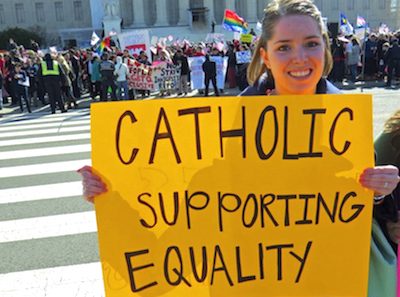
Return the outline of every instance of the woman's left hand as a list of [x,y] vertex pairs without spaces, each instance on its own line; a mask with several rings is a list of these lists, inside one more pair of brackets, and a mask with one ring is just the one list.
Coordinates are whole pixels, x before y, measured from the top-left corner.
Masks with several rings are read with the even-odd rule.
[[359,179],[359,181],[363,187],[365,187],[374,191],[376,196],[388,195],[391,194],[396,187],[400,180],[398,168],[394,166],[390,165],[383,166],[376,166],[373,168],[368,168],[364,170]]

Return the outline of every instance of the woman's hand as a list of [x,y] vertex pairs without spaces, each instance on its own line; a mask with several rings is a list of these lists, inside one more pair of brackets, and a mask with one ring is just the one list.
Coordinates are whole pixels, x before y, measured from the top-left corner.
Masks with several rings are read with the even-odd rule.
[[373,168],[368,168],[364,170],[359,179],[362,186],[372,190],[375,192],[375,196],[380,196],[387,195],[391,194],[396,187],[400,180],[398,168],[394,166],[390,165],[383,166],[376,166]]
[[83,192],[84,199],[92,203],[94,202],[94,198],[99,195],[104,193],[108,190],[105,184],[101,179],[100,177],[96,175],[93,171],[93,168],[90,166],[85,166],[81,168],[76,171],[81,174],[82,178]]
[[389,221],[386,222],[386,225],[390,240],[395,243],[398,244],[400,239],[400,211],[397,212],[398,216],[397,222]]

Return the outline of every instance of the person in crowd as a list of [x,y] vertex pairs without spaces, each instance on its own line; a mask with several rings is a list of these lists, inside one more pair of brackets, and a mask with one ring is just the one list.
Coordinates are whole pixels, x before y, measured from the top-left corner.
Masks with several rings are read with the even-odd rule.
[[396,38],[392,40],[392,45],[388,50],[386,55],[387,67],[387,80],[386,85],[387,87],[391,87],[392,82],[393,74],[400,75],[400,47],[398,41]]
[[37,72],[38,68],[35,67],[33,62],[32,59],[28,58],[24,64],[24,68],[29,78],[29,84],[28,93],[30,101],[30,105],[36,107],[38,106],[38,101],[37,103],[38,98],[37,85]]
[[79,86],[81,78],[81,70],[80,59],[78,55],[76,50],[72,49],[71,49],[68,54],[65,54],[65,58],[70,65],[74,75],[75,79],[73,81],[72,79],[72,84],[73,96],[78,99],[81,98],[81,90]]
[[92,93],[92,100],[95,101],[97,96],[101,97],[101,82],[100,65],[101,61],[99,56],[96,54],[93,55],[92,64],[92,73],[90,77],[91,81],[91,85],[93,86]]
[[237,84],[237,78],[236,80],[237,72],[237,68],[236,51],[234,45],[231,43],[229,46],[227,54],[228,58],[227,76],[227,80],[229,88],[231,89],[236,88]]
[[180,80],[178,83],[178,95],[183,95],[181,94],[187,95],[188,91],[188,83],[189,65],[187,57],[183,53],[182,49],[178,49],[176,53],[173,58],[173,62],[175,65],[180,67]]
[[383,79],[384,79],[387,74],[387,54],[389,47],[390,49],[390,44],[389,42],[385,42],[382,46],[382,57],[379,61],[378,75]]
[[365,42],[365,79],[374,79],[377,75],[377,36],[375,33],[371,33],[367,38]]
[[24,108],[23,107],[23,102],[25,102],[26,107],[29,113],[32,113],[31,109],[30,102],[28,95],[29,80],[29,76],[27,75],[26,71],[22,69],[22,65],[18,62],[15,66],[14,74],[14,78],[17,82],[16,90],[16,94],[19,102],[21,112],[23,112]]
[[355,37],[353,37],[350,42],[352,45],[347,53],[347,57],[346,61],[350,76],[350,82],[355,83],[356,81],[357,76],[358,72],[358,65],[360,61],[361,48],[358,39]]
[[42,60],[40,56],[36,56],[33,61],[33,66],[35,69],[36,74],[35,77],[35,83],[37,91],[37,96],[42,105],[43,106],[47,105],[47,103],[45,99],[45,96],[46,92],[43,80],[39,78],[39,71]]
[[330,73],[328,77],[332,82],[336,83],[342,83],[345,75],[345,43],[349,41],[343,37],[338,37],[333,39],[332,43],[332,47],[331,52],[332,50],[333,64],[332,70]]
[[57,61],[53,60],[53,59],[50,53],[44,55],[44,60],[42,61],[38,71],[39,77],[42,80],[48,95],[50,104],[51,112],[54,115],[56,111],[56,104],[57,104],[62,113],[67,112],[65,108],[64,103],[62,99],[61,88],[62,83],[64,74],[62,70]]
[[83,76],[84,84],[87,88],[89,92],[92,99],[93,101],[95,96],[94,93],[94,86],[91,79],[93,62],[93,52],[91,51],[87,51],[86,53],[86,57],[84,61],[84,67]]
[[116,90],[116,85],[114,79],[115,64],[108,58],[110,58],[109,54],[105,52],[101,57],[102,61],[99,65],[99,71],[101,75],[101,93],[100,100],[103,101],[107,101],[108,99],[108,90],[110,87],[111,91],[111,100],[115,101],[116,99],[117,101]]
[[[143,51],[140,51],[139,56],[137,60],[137,62],[138,62],[147,66],[151,66],[152,65],[150,61],[149,62],[148,57],[145,51],[141,50]],[[146,95],[149,96],[150,96],[150,90],[139,90],[139,92],[143,99]]]
[[215,95],[219,97],[219,90],[218,90],[216,77],[217,77],[216,63],[215,62],[210,60],[210,56],[208,54],[205,56],[205,60],[202,66],[202,67],[204,74],[205,93],[205,97],[208,97],[209,89],[209,84],[211,80],[213,86]]
[[[161,97],[166,95],[170,96],[171,95],[171,91],[170,86],[167,81],[164,80],[161,84],[160,88],[159,89],[159,96]],[[163,49],[159,51],[159,57],[158,59],[159,61],[171,64],[173,63],[169,52],[165,49]]]
[[[262,27],[262,32],[251,62],[248,68],[248,77],[250,86],[240,95],[244,96],[293,95],[336,94],[340,91],[325,78],[332,66],[332,58],[330,54],[329,41],[320,13],[311,0],[274,0],[266,7]],[[373,191],[377,204],[388,198],[399,184],[399,171],[397,167],[392,165],[378,165],[372,168],[366,168],[359,177],[359,183],[364,187]],[[91,167],[86,166],[78,170],[83,179],[83,195],[85,199],[92,202],[98,195],[106,192],[107,188],[104,182],[94,171]],[[385,291],[381,288],[377,295],[369,295],[370,297],[375,296],[396,297],[395,293],[391,294],[381,294]],[[376,276],[372,275],[370,279],[371,284]]]
[[122,57],[118,56],[116,58],[116,63],[114,73],[115,77],[116,75],[117,92],[117,96],[118,100],[129,100],[128,81],[129,71],[128,67],[123,61]]
[[63,99],[64,102],[67,103],[67,108],[70,109],[73,104],[74,109],[77,109],[78,107],[77,99],[74,96],[72,90],[72,81],[76,79],[75,75],[71,67],[67,61],[61,53],[57,57],[57,61],[64,75],[61,77],[63,78],[61,88]]
[[[397,110],[386,122],[382,132],[374,142],[375,150],[377,154],[376,159],[376,164],[383,165],[388,165],[392,164],[400,169],[400,110]],[[390,199],[386,199],[375,209],[374,216],[378,222],[384,233],[389,240],[394,252],[397,252],[397,248],[400,238],[400,219],[397,214],[400,210],[400,185],[395,192],[396,196],[388,197]]]
[[38,42],[34,41],[36,40],[31,39],[30,41],[30,45],[32,50],[37,53],[38,52],[40,47],[39,46]]
[[[370,275],[375,275],[375,278],[370,277],[370,292],[369,296],[397,296],[396,293],[397,254],[398,246],[400,239],[400,184],[396,188],[390,195],[388,195],[377,205],[374,208],[373,233],[373,239],[371,247],[371,256]],[[397,110],[385,123],[383,131],[375,141],[376,161],[376,165],[387,165],[392,164],[400,169],[400,110]]]

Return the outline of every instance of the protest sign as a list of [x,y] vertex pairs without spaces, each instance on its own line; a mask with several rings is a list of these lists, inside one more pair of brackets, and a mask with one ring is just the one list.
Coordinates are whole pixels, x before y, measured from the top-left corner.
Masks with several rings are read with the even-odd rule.
[[251,51],[239,51],[235,53],[236,57],[237,64],[239,64],[250,63],[251,59]]
[[225,35],[220,33],[208,33],[206,37],[206,42],[214,42],[225,41]]
[[251,34],[241,34],[240,37],[240,41],[244,43],[252,43],[253,41],[254,36]]
[[[191,72],[191,89],[205,89],[204,80],[204,73],[202,69],[202,65],[205,61],[205,57],[188,57],[188,61]],[[210,60],[216,62],[217,74],[217,85],[219,89],[224,89],[228,58],[219,56],[210,56]]]
[[173,90],[178,87],[178,83],[180,79],[180,68],[171,63],[163,62],[158,62],[152,66],[153,70],[153,78],[155,85],[155,90]]
[[143,64],[138,63],[130,65],[130,73],[128,77],[128,84],[131,89],[144,90],[154,91],[165,90],[173,90],[177,88],[180,77],[180,68],[170,63],[163,62],[157,61],[152,66],[148,66]]
[[99,103],[91,106],[92,156],[93,166],[107,185],[108,192],[95,199],[100,252],[106,297],[150,296],[176,297],[183,296],[222,297],[305,296],[366,297],[367,289],[373,193],[361,187],[357,178],[364,169],[373,165],[372,124],[372,100],[370,95],[345,95],[286,96],[214,98],[154,100],[135,102]]
[[155,90],[155,85],[153,75],[153,70],[151,66],[148,66],[143,64],[137,65],[133,64],[129,66],[128,84],[130,89],[141,90],[148,90],[152,91]]
[[148,30],[134,30],[118,34],[118,38],[120,43],[121,49],[128,49],[132,55],[139,55],[140,51],[145,51],[151,63],[151,57],[152,57],[150,49],[150,39]]

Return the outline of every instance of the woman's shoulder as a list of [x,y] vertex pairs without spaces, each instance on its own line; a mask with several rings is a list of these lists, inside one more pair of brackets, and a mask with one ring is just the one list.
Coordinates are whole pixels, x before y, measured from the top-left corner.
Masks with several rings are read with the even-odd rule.
[[271,90],[275,87],[268,81],[268,77],[266,72],[251,86],[249,86],[238,95],[241,96],[251,96],[262,95],[266,95],[268,90]]
[[[325,92],[322,93],[329,94],[340,94],[343,92],[340,90],[334,85],[329,81],[326,79],[321,79],[320,83],[323,82],[325,83],[325,88],[324,86]],[[318,91],[317,93],[319,93]]]

